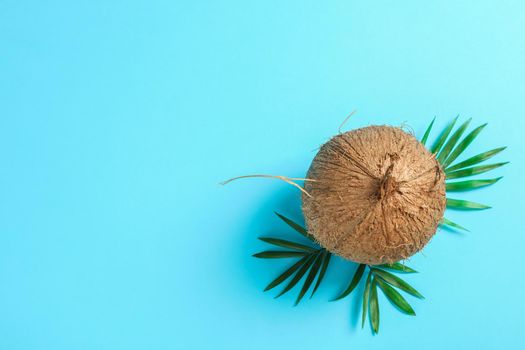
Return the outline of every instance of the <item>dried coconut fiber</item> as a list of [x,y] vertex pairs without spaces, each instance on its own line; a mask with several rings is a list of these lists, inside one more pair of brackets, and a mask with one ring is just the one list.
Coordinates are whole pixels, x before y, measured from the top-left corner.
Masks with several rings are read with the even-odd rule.
[[369,126],[337,135],[322,146],[312,162],[305,181],[302,207],[308,231],[326,249],[344,258],[360,263],[375,265],[395,262],[408,258],[423,248],[435,233],[444,211],[446,203],[445,192],[445,175],[437,160],[416,138],[399,128],[387,126]]

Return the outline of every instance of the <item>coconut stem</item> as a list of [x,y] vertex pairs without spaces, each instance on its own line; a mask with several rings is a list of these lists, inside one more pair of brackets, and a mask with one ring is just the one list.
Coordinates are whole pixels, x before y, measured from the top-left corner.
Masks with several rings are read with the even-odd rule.
[[388,168],[383,178],[380,183],[378,194],[379,199],[382,199],[396,191],[398,187],[398,183],[392,175],[392,172],[394,164],[393,162]]

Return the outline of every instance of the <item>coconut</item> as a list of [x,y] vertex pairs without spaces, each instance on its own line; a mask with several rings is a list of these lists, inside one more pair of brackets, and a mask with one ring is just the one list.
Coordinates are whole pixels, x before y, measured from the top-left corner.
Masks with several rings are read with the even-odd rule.
[[305,180],[302,207],[308,232],[313,235],[320,245],[337,255],[356,262],[372,265],[396,262],[408,258],[423,248],[435,233],[446,205],[444,172],[436,159],[415,137],[399,128],[387,126],[370,126],[336,135],[322,146],[312,162]]

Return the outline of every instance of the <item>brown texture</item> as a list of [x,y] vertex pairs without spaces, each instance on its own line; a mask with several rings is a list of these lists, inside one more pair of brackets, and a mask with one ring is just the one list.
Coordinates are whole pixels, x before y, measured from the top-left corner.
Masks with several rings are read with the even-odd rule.
[[399,128],[387,126],[370,126],[337,135],[323,145],[313,160],[307,175],[308,179],[315,180],[305,182],[304,188],[312,197],[303,194],[303,211],[308,230],[323,247],[344,258],[357,262],[373,265],[396,262],[407,258],[422,249],[436,232],[438,223],[442,218],[446,203],[445,192],[445,175],[435,157],[415,138]]

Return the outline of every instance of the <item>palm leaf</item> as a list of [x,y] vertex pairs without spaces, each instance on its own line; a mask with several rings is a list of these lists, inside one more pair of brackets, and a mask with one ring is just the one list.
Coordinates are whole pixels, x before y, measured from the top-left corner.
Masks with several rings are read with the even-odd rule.
[[402,311],[407,314],[415,316],[415,312],[414,311],[408,302],[404,299],[402,295],[389,285],[385,282],[380,279],[377,279],[377,283],[387,298],[394,304]]
[[510,162],[500,162],[502,163],[488,164],[490,165],[476,166],[455,171],[445,170],[447,180],[448,179],[452,179],[471,176],[483,173],[497,168],[509,163]]
[[371,269],[375,276],[382,278],[386,282],[397,288],[402,290],[410,294],[419,298],[425,298],[421,294],[407,283],[398,277],[386,271],[375,268]]
[[454,126],[458,118],[458,115],[452,122],[448,124],[448,125],[443,131],[440,136],[436,141],[433,146],[431,150],[431,153],[438,154],[441,149],[441,148],[445,142]]
[[443,217],[441,224],[444,225],[448,226],[462,230],[469,232],[470,232],[469,230],[458,224],[452,221],[447,219],[448,218]]
[[506,147],[500,147],[489,151],[481,153],[470,158],[466,160],[451,166],[447,166],[446,170],[448,172],[464,168],[481,163],[482,162],[491,158],[502,151],[506,149]]
[[370,271],[366,280],[365,287],[363,295],[362,308],[362,327],[363,329],[364,325],[369,306],[370,291],[371,285],[371,278],[372,274]]
[[331,253],[329,253],[326,249],[323,253],[323,259],[321,268],[314,287],[310,296],[310,298],[312,297],[318,288],[324,277],[330,261],[331,257]]
[[321,266],[322,256],[324,254],[320,253],[322,254],[317,254],[317,255],[313,264],[309,272],[298,296],[296,300],[295,305],[299,305],[298,304],[304,296],[310,287],[314,280]]
[[288,225],[299,233],[313,241],[314,241],[313,236],[310,235],[306,230],[306,229],[292,220],[276,212],[275,213],[276,215]]
[[417,271],[399,262],[398,262],[391,264],[386,264],[377,266],[381,268],[393,270],[406,273],[417,273]]
[[310,256],[306,255],[285,271],[275,279],[269,284],[268,284],[264,290],[265,291],[267,291],[275,287],[283,282],[287,279],[302,266],[303,266]]
[[286,258],[301,257],[306,255],[307,253],[306,252],[290,251],[264,251],[259,253],[253,254],[254,257],[259,258],[271,259],[280,258]]
[[449,155],[452,150],[456,145],[459,140],[467,128],[470,123],[472,119],[470,118],[465,122],[454,132],[450,138],[443,147],[437,158],[438,162],[442,164]]
[[446,182],[446,192],[455,191],[466,191],[476,189],[482,187],[488,186],[495,183],[503,177],[497,177],[499,178],[488,179],[470,180],[458,182]]
[[366,265],[364,264],[360,264],[356,270],[352,279],[348,287],[336,298],[333,301],[339,300],[345,297],[351,293],[355,288],[358,284],[361,279],[363,274],[366,267]]
[[259,237],[260,240],[273,245],[285,248],[294,249],[300,250],[308,252],[312,252],[317,251],[317,249],[312,247],[297,243],[281,239],[266,237]]
[[370,299],[369,303],[370,303],[369,309],[372,326],[374,332],[378,334],[379,326],[379,308],[377,290],[377,283],[375,277],[372,282],[371,288]]
[[482,124],[484,125],[479,126],[476,128],[463,139],[454,150],[446,159],[443,163],[443,167],[447,167],[450,164],[467,148],[483,129],[487,124]]
[[290,290],[298,283],[308,270],[313,263],[316,257],[317,256],[313,255],[309,257],[309,258],[302,266],[297,272],[292,279],[288,284],[275,298],[277,298],[281,296]]
[[465,200],[462,200],[447,198],[447,202],[446,204],[447,208],[461,209],[466,210],[477,210],[488,209],[492,207],[483,204]]
[[426,130],[422,139],[421,138],[421,142],[424,146],[425,145],[430,133],[436,118],[435,116],[433,119]]

